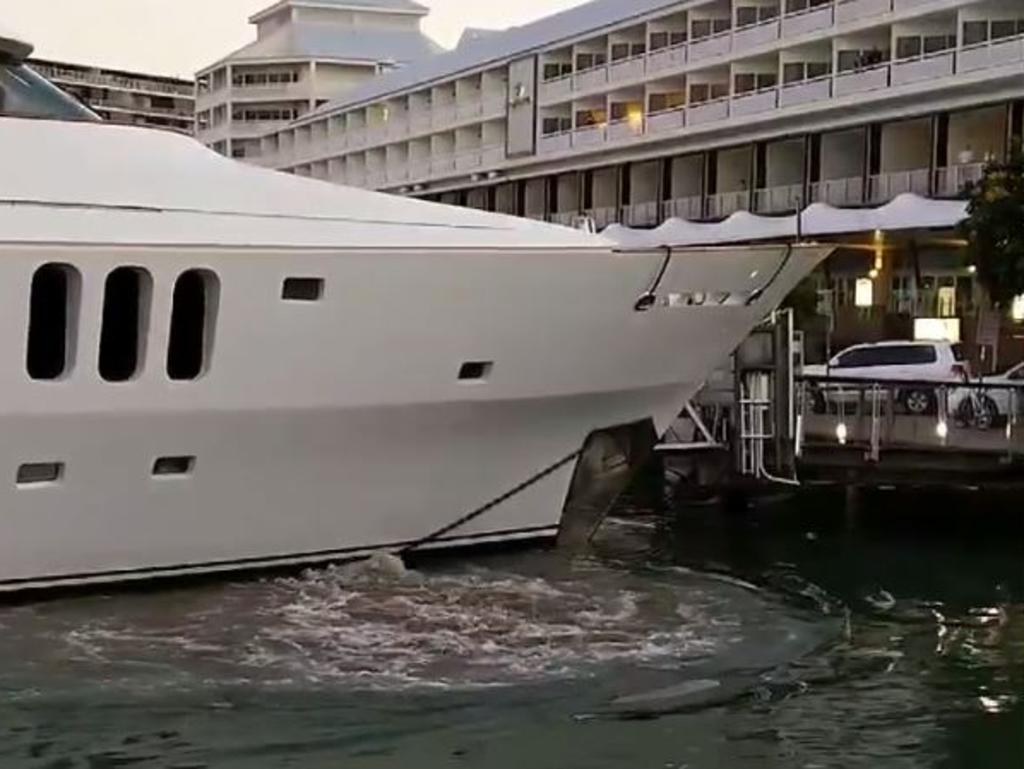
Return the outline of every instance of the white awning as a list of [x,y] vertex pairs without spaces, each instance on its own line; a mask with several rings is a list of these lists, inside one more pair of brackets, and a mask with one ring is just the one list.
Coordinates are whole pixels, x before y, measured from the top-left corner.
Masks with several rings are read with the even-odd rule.
[[813,204],[800,214],[782,217],[761,216],[745,212],[738,212],[719,223],[699,223],[677,218],[669,219],[656,229],[632,229],[614,223],[601,233],[624,248],[652,248],[734,244],[749,242],[872,232],[876,230],[891,232],[920,229],[953,228],[967,217],[967,202],[961,201],[933,200],[905,193],[882,207],[857,209],[836,208],[822,203]]

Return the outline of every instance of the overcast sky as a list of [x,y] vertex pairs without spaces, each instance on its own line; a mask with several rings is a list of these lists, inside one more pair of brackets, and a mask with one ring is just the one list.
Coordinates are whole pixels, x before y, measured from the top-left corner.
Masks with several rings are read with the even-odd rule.
[[[271,0],[1,0],[3,25],[35,43],[37,56],[75,62],[172,75],[191,76],[195,71],[255,38],[255,28],[247,25],[247,17],[257,10],[272,4]],[[465,26],[496,28],[519,24],[579,4],[584,0],[418,0],[433,9],[423,28],[445,46],[452,46]]]

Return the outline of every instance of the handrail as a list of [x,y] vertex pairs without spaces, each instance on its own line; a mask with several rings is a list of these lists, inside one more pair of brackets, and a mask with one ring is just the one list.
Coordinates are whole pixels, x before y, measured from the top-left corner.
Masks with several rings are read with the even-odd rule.
[[956,378],[944,379],[899,379],[846,377],[825,375],[810,375],[801,373],[795,375],[795,381],[811,384],[831,384],[851,387],[855,389],[867,389],[877,386],[892,387],[905,389],[910,387],[925,388],[953,387],[960,388],[1013,391],[1024,389],[1024,382],[1019,384],[1013,383],[985,382],[984,377],[980,380]]

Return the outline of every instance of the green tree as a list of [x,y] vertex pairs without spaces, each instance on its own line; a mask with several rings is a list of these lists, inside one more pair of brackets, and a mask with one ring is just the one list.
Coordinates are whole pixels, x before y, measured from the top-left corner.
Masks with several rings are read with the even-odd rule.
[[991,162],[986,166],[982,181],[967,188],[969,200],[969,217],[962,225],[962,232],[968,243],[968,258],[977,268],[978,278],[995,303],[1005,307],[1017,296],[1024,294],[1024,154],[1018,142],[1008,160]]

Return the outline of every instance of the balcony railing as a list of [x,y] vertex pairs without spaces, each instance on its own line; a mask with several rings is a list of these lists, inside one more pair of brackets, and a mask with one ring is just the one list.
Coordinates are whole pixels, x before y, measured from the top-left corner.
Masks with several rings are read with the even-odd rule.
[[889,84],[889,71],[891,67],[887,64],[867,68],[847,71],[839,73],[835,78],[833,89],[833,93],[836,98],[887,88]]
[[927,169],[916,169],[910,170],[884,173],[869,177],[868,184],[868,203],[883,203],[892,199],[898,195],[906,193],[912,193],[924,196],[928,195],[930,191],[930,180],[931,172]]
[[622,222],[628,226],[633,227],[650,227],[658,224],[661,211],[661,204],[656,201],[649,201],[627,205],[622,208],[621,217]]
[[607,132],[607,137],[609,141],[616,141],[639,137],[643,136],[645,132],[645,121],[643,117],[626,119],[613,122],[608,125]]
[[779,39],[781,34],[781,19],[772,19],[754,25],[742,27],[735,29],[733,47],[740,51],[771,43]]
[[934,195],[941,197],[955,197],[960,195],[971,185],[979,183],[984,176],[985,163],[971,163],[936,169],[935,176]]
[[678,67],[685,65],[688,59],[688,43],[682,43],[674,46],[655,50],[648,54],[647,67],[647,72],[658,72]]
[[776,87],[734,96],[732,100],[730,115],[736,117],[752,115],[776,109],[778,105],[778,91]]
[[772,214],[798,211],[803,209],[803,195],[804,191],[803,184],[797,184],[778,186],[756,190],[754,194],[754,209],[757,213],[766,214]]
[[662,216],[664,219],[679,218],[690,220],[698,220],[702,218],[703,212],[703,196],[694,196],[682,197],[662,202]]
[[843,24],[858,21],[887,13],[892,10],[892,0],[840,0],[836,7],[835,18],[837,24]]
[[1024,61],[1024,35],[1019,35],[1015,37],[996,40],[992,40],[979,44],[964,47],[959,53],[957,64],[957,72],[968,72],[1017,63]]
[[732,191],[719,193],[707,197],[708,218],[724,218],[738,211],[750,210],[750,191]]
[[811,185],[811,202],[818,202],[836,206],[850,206],[861,205],[864,201],[864,183],[862,177],[850,177],[848,178],[822,180]]
[[785,108],[830,99],[832,95],[832,76],[828,76],[820,78],[782,85],[779,98],[779,106]]
[[825,5],[789,14],[782,18],[782,37],[795,37],[807,34],[833,26],[835,18],[835,9],[833,4]]
[[615,207],[598,207],[586,210],[585,215],[590,217],[593,221],[596,229],[600,230],[610,225],[619,221],[619,210]]
[[891,66],[890,85],[895,86],[950,76],[955,72],[955,54],[954,50],[950,50],[913,58],[895,61]]
[[689,47],[688,60],[692,62],[729,54],[733,49],[733,31],[727,31],[691,42]]

